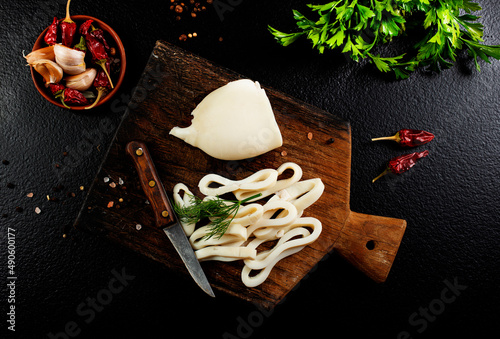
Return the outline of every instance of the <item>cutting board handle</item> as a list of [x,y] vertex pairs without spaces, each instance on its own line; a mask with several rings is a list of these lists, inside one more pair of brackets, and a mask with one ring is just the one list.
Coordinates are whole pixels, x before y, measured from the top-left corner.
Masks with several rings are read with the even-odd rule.
[[344,227],[340,234],[339,239],[335,242],[334,247],[339,254],[372,279],[377,282],[384,282],[388,275],[400,245],[404,233],[406,228],[406,221],[401,219],[397,219],[364,214],[351,211],[347,219]]

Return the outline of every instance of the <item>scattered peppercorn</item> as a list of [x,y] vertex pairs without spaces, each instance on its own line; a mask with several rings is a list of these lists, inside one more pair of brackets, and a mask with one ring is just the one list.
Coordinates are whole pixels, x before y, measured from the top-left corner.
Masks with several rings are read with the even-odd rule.
[[23,208],[19,206],[17,206],[16,209],[16,211],[20,213],[23,212]]
[[331,138],[327,140],[326,143],[327,144],[331,144],[335,142],[335,139],[333,138]]
[[7,189],[8,188],[12,189],[16,187],[15,186],[13,183],[8,183],[7,185]]
[[183,15],[188,15],[192,18],[196,18],[198,16],[197,13],[204,11],[207,9],[206,5],[210,5],[214,2],[211,0],[206,0],[206,3],[199,2],[192,0],[189,1],[189,3],[180,2],[175,0],[171,0],[170,10],[176,14],[175,18],[177,21],[181,20]]
[[7,160],[2,160],[2,163],[5,165],[9,165],[10,162]]

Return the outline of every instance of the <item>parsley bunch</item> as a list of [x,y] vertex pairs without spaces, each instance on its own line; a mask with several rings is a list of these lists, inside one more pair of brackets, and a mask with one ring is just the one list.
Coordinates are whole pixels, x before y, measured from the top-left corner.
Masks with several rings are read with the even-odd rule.
[[[300,31],[295,33],[285,33],[269,26],[270,31],[281,45],[286,46],[303,36],[310,40],[315,48],[321,53],[326,49],[339,49],[356,61],[367,58],[382,72],[393,71],[398,79],[405,79],[418,67],[428,67],[435,71],[451,67],[456,59],[457,51],[466,48],[474,59],[477,70],[480,70],[478,57],[489,63],[489,56],[500,60],[500,45],[483,45],[483,25],[476,21],[480,18],[470,13],[481,10],[479,5],[468,0],[338,0],[322,5],[307,5],[311,9],[319,14],[319,20],[315,21],[309,19],[294,9],[293,14]],[[406,27],[409,23],[423,26],[425,37],[415,45],[413,51],[392,57],[383,57],[373,51],[376,46],[386,43],[406,32]]]

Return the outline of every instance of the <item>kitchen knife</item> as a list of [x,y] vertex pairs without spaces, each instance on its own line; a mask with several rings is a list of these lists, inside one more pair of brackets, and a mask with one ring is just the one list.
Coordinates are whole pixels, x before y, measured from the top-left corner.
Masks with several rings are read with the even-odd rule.
[[157,227],[163,229],[183,261],[192,277],[202,290],[214,298],[215,296],[208,281],[185,233],[173,210],[172,206],[168,198],[146,145],[140,141],[130,141],[126,147],[126,151],[132,159],[139,175],[141,185],[153,209]]

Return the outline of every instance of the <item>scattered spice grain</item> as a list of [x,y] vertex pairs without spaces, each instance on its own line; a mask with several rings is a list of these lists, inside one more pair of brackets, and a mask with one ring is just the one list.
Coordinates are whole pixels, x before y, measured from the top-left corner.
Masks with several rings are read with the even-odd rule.
[[313,134],[314,133],[310,132],[307,134],[307,138],[310,140],[312,140],[313,136]]

